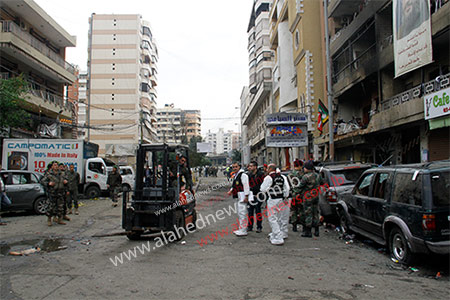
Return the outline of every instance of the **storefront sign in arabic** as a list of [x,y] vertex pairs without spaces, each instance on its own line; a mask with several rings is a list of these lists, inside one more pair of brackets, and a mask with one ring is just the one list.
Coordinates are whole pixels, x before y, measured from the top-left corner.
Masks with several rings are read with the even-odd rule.
[[266,133],[266,147],[302,147],[308,145],[307,116],[305,114],[295,113],[277,113],[275,114],[270,114],[266,115],[267,132]]

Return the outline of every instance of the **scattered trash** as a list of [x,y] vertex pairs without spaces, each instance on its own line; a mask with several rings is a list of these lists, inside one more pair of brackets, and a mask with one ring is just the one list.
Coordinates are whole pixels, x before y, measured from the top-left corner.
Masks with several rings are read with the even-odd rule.
[[335,230],[335,231],[340,232],[341,230],[341,228],[340,227],[336,227]]
[[396,263],[398,263],[400,262],[396,259],[392,257],[391,260]]
[[437,273],[435,277],[436,280],[442,277],[440,272],[437,272]]
[[374,288],[375,286],[370,285],[366,284],[363,286],[370,288]]
[[318,278],[318,280],[322,280],[322,278]]
[[83,203],[84,202],[79,202],[78,206],[81,207],[87,205]]
[[186,241],[182,241],[181,244],[184,245],[186,244]]
[[63,250],[68,248],[68,246],[60,246],[56,249],[59,250]]
[[380,253],[385,253],[386,252],[386,248],[380,248],[376,250]]
[[90,245],[91,243],[91,241],[89,240],[85,241],[82,241],[81,244],[86,245]]
[[14,256],[18,256],[27,255],[39,252],[42,250],[38,247],[36,247],[34,248],[27,249],[20,251],[10,251],[9,254]]
[[290,276],[288,276],[288,279],[293,280],[294,280],[294,278]]
[[413,272],[418,272],[419,270],[419,269],[411,267],[410,270]]
[[353,241],[351,238],[350,240],[345,242],[347,245],[350,244],[354,243],[353,242]]

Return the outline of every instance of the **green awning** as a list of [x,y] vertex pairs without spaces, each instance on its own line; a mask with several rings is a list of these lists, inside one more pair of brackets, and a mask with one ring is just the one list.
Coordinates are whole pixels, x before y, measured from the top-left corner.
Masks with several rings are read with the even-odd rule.
[[434,119],[430,119],[429,122],[430,131],[431,130],[445,127],[449,127],[450,125],[450,116],[445,116],[443,117],[438,118]]

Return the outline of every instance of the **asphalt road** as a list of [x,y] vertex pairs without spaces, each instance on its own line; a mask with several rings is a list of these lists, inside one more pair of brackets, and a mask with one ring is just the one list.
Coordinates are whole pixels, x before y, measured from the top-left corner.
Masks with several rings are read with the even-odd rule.
[[[218,221],[179,240],[157,248],[157,238],[130,242],[125,236],[93,237],[97,235],[121,232],[121,207],[113,208],[109,199],[83,201],[79,216],[75,216],[67,225],[46,226],[46,217],[20,213],[9,214],[3,217],[9,225],[0,227],[2,244],[0,257],[1,287],[1,299],[270,299],[448,299],[450,294],[448,257],[423,256],[414,266],[418,271],[405,268],[391,261],[381,247],[362,237],[355,237],[353,243],[342,238],[336,230],[321,228],[321,237],[312,239],[301,238],[298,233],[291,232],[284,246],[272,246],[266,237],[270,230],[266,219],[263,224],[263,233],[250,232],[247,237],[224,236],[203,246],[198,245],[201,239],[225,228],[235,222],[236,214]],[[202,178],[199,191],[206,190],[206,194],[198,197],[198,211],[203,217],[234,204],[233,200],[225,195],[226,187],[211,192],[208,188],[218,184],[227,185],[224,177],[214,178]],[[116,261],[117,267],[111,262],[123,252],[128,253],[137,246],[144,251],[129,260],[122,254],[122,264]],[[8,252],[26,249],[39,245],[43,251],[25,256],[11,256]],[[149,244],[150,253],[141,247]],[[441,278],[435,279],[437,272],[441,272]]]

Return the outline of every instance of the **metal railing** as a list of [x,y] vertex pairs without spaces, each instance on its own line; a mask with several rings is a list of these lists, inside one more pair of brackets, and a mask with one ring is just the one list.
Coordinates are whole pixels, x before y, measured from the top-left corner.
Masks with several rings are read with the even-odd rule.
[[419,85],[413,88],[403,92],[385,100],[381,104],[381,111],[383,111],[404,103],[414,99],[420,98],[428,94],[433,93],[450,86],[450,73],[440,76],[435,79]]
[[52,50],[42,42],[37,39],[27,32],[23,30],[16,24],[12,21],[0,21],[1,25],[1,32],[8,32],[12,33],[47,57],[72,74],[75,75],[75,67],[71,64],[65,61],[59,54]]

